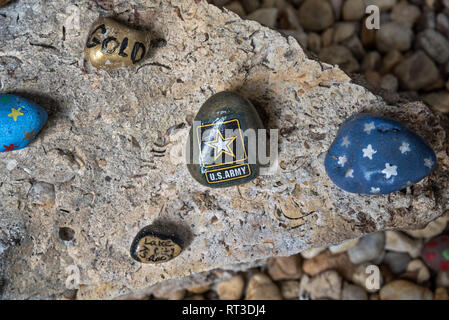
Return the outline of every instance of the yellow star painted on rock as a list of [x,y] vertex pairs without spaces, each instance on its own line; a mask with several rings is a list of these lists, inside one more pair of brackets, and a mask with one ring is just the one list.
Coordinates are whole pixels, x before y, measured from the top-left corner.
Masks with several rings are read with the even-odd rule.
[[10,114],[8,114],[8,117],[12,117],[16,123],[17,117],[22,116],[24,115],[22,114],[24,113],[20,112],[21,108],[16,109],[12,108]]
[[217,130],[216,136],[215,140],[211,141],[205,142],[205,144],[214,149],[214,160],[215,160],[223,153],[227,154],[233,157],[235,157],[235,156],[230,146],[236,138],[236,136],[225,139],[224,138],[219,130]]

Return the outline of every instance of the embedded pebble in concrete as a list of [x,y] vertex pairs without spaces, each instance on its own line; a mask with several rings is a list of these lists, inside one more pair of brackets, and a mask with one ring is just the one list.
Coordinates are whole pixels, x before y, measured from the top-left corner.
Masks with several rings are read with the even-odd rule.
[[247,133],[253,132],[257,135],[257,130],[263,128],[262,122],[254,106],[246,99],[234,92],[221,92],[213,96],[206,101],[198,112],[191,130],[187,147],[187,166],[190,173],[195,180],[206,186],[214,188],[228,187],[249,182],[257,177],[259,173],[259,165],[257,159],[256,141]]
[[112,70],[123,67],[127,67],[135,65],[142,61],[148,53],[150,41],[149,35],[144,32],[132,29],[110,18],[99,18],[92,26],[85,45],[85,53],[86,57],[94,67]]
[[43,108],[28,100],[21,97],[9,94],[0,94],[0,152],[7,152],[22,149],[28,146],[42,128],[46,122],[48,117],[47,113]]
[[400,123],[390,119],[371,114],[362,113],[348,118],[339,129],[337,136],[326,155],[325,162],[326,171],[330,179],[339,187],[347,192],[372,195],[393,193],[418,182],[427,176],[435,169],[437,162],[434,151],[416,134],[408,130]]
[[6,4],[12,0],[0,0],[0,7],[4,6]]
[[143,263],[148,263],[157,264],[166,262],[178,256],[183,249],[183,241],[176,235],[172,233],[162,234],[153,230],[151,226],[149,226],[142,229],[135,238],[131,246],[130,252],[132,257],[137,261]]

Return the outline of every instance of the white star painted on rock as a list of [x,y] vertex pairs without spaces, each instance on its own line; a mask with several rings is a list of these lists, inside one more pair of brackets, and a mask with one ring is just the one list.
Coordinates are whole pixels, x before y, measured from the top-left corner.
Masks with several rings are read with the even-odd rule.
[[234,141],[236,139],[235,135],[234,137],[226,138],[226,140],[218,129],[217,131],[215,140],[211,141],[205,142],[205,144],[214,149],[214,160],[215,160],[224,153],[229,155],[233,157],[235,157],[235,156],[232,150],[231,145]]
[[347,161],[347,157],[345,156],[341,156],[343,157],[338,157],[338,165],[341,165],[341,167],[345,167],[344,166]]
[[410,152],[411,151],[410,146],[410,144],[405,142],[402,142],[402,144],[399,148],[399,149],[403,155],[404,154],[407,152]]
[[343,138],[343,142],[342,142],[341,146],[345,146],[347,148],[350,144],[349,138],[350,137],[346,136]]
[[368,134],[370,134],[373,129],[374,131],[375,127],[374,122],[369,122],[371,123],[366,123],[364,126],[364,131]]
[[376,194],[376,193],[380,193],[380,188],[377,188],[371,187],[371,191],[369,192]]
[[354,172],[354,170],[353,169],[349,169],[349,171],[348,169],[345,175],[346,178],[351,177],[349,178],[354,178],[353,174]]
[[434,164],[434,163],[431,158],[427,158],[425,159],[424,160],[424,165],[430,169]]
[[373,149],[371,144],[369,144],[366,148],[362,149],[363,155],[363,157],[366,157],[370,159],[371,161],[372,159],[372,155],[378,153],[376,152],[378,151]]
[[381,172],[386,175],[386,179],[390,179],[393,176],[397,176],[397,166],[393,165],[391,165],[388,163],[385,164],[385,169]]

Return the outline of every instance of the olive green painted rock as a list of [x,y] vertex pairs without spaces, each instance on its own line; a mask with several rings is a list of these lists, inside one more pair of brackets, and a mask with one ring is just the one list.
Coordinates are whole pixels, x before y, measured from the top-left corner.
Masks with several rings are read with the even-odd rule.
[[245,183],[255,179],[259,173],[259,164],[257,160],[257,139],[258,129],[263,129],[263,124],[254,106],[247,100],[235,92],[222,92],[214,95],[205,102],[197,114],[191,129],[187,146],[187,168],[194,179],[203,185],[214,188],[228,187]]

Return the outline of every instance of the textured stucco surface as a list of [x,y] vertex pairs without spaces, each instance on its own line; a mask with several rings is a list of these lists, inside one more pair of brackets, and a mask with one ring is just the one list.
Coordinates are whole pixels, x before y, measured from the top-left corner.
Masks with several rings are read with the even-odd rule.
[[[439,117],[419,102],[390,105],[355,83],[338,68],[309,59],[295,40],[209,5],[204,1],[183,0],[139,1],[49,1],[19,0],[0,9],[0,92],[20,94],[42,105],[50,114],[49,121],[34,143],[24,150],[0,154],[0,265],[5,282],[2,298],[59,298],[65,289],[68,265],[79,267],[82,284],[91,288],[85,298],[110,298],[145,288],[160,281],[272,256],[285,256],[310,248],[338,242],[378,230],[423,226],[448,209],[449,183],[447,138]],[[212,190],[198,184],[190,176],[184,163],[170,160],[183,149],[191,122],[204,101],[213,94],[225,90],[235,90],[253,102],[268,129],[279,129],[279,169],[274,175],[262,176],[249,184],[222,190]],[[407,190],[384,196],[360,196],[343,192],[331,183],[324,171],[323,156],[336,134],[338,126],[349,116],[362,110],[394,117],[421,135],[436,151],[440,166],[431,176]],[[99,15],[111,15],[149,31],[155,40],[152,55],[139,67],[109,72],[94,69],[84,61],[84,44],[89,28]],[[156,221],[174,225],[190,244],[176,259],[161,265],[140,265],[129,256],[129,247],[139,229]],[[40,201],[32,186],[41,181],[54,186],[54,201]],[[60,240],[59,230],[62,226],[75,230],[75,239],[69,242]]]

